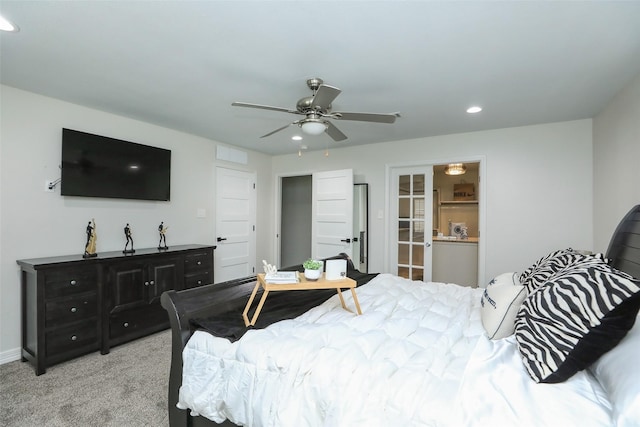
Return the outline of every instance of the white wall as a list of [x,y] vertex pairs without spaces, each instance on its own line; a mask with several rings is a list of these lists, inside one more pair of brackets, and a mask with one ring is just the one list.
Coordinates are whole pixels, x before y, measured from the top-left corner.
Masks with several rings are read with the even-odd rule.
[[605,252],[617,225],[623,216],[634,206],[640,203],[640,139],[640,74],[625,87],[593,121],[594,154],[594,240],[596,251]]
[[[485,247],[485,280],[503,272],[521,271],[538,258],[555,249],[566,247],[589,249],[593,247],[592,217],[593,191],[591,120],[575,121],[425,138],[363,146],[330,149],[329,156],[325,157],[323,151],[305,153],[301,158],[291,155],[273,157],[273,175],[347,168],[354,168],[355,182],[369,182],[370,206],[370,222],[369,271],[384,271],[384,241],[386,220],[377,218],[379,211],[385,212],[385,169],[388,165],[417,164],[440,164],[462,158],[484,157],[486,172],[482,179],[486,194],[479,195],[486,198],[486,232],[483,236]],[[313,140],[304,143],[313,147]]]
[[[1,85],[0,175],[0,363],[17,357],[20,344],[20,292],[18,259],[74,254],[82,255],[85,242],[85,228],[88,220],[95,217],[98,234],[98,252],[122,250],[125,242],[122,230],[127,222],[131,224],[136,248],[155,247],[158,243],[157,227],[161,220],[170,227],[166,240],[169,246],[184,244],[215,244],[215,167],[220,164],[231,168],[258,172],[258,206],[270,206],[272,198],[269,192],[271,187],[260,184],[270,182],[272,157],[249,151],[247,166],[215,160],[216,142],[206,139],[45,97]],[[67,197],[60,197],[59,186],[53,194],[44,191],[45,180],[60,178],[61,131],[64,127],[172,150],[171,202],[159,202]],[[268,257],[271,221],[259,215],[257,227],[257,261]],[[205,209],[206,218],[196,218],[197,209]]]

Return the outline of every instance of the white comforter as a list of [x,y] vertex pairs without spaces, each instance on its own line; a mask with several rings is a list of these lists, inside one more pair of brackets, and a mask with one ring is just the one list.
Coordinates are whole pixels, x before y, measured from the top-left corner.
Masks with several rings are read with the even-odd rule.
[[[183,381],[178,406],[218,422],[228,419],[239,425],[284,427],[323,426],[374,426],[557,425],[558,419],[537,413],[539,406],[521,416],[520,411],[508,402],[529,404],[530,395],[511,396],[512,393],[530,393],[539,386],[529,380],[515,353],[515,344],[507,340],[498,345],[486,338],[480,320],[480,299],[482,290],[448,284],[415,282],[383,273],[356,290],[364,314],[357,316],[342,309],[337,296],[295,319],[282,321],[262,330],[251,330],[235,344],[200,331],[194,334],[184,351]],[[554,404],[571,420],[581,420],[581,426],[610,426],[608,403],[597,383],[586,374],[580,374],[571,392],[559,385],[561,394],[550,393],[552,399],[563,398],[563,405]],[[547,393],[539,388],[532,395],[543,405]],[[593,402],[587,412],[581,411],[585,401]],[[345,292],[346,305],[353,307],[351,296]]]

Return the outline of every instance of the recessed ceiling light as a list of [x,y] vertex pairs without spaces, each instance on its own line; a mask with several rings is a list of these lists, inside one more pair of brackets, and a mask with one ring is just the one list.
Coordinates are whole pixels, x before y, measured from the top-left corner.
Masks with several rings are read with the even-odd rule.
[[291,139],[295,141],[299,141],[303,139],[302,136],[298,135],[294,135]]
[[17,32],[19,31],[19,27],[0,15],[0,30],[10,32]]
[[466,112],[472,114],[477,113],[483,110],[482,109],[482,108],[478,106],[472,106],[467,109]]

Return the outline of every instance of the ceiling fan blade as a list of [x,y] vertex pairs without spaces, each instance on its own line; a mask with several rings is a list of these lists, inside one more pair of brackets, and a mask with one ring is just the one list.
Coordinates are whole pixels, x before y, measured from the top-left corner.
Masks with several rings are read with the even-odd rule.
[[347,139],[347,136],[343,133],[334,125],[330,122],[327,122],[327,127],[326,132],[333,140],[337,142],[340,141]]
[[301,120],[298,120],[291,123],[277,129],[260,137],[260,138],[264,138],[274,134],[285,129],[294,124],[298,124],[300,121]]
[[370,113],[339,112],[334,112],[330,114],[336,119],[340,120],[361,121],[381,123],[394,123],[399,114],[395,113],[388,114]]
[[235,106],[252,108],[270,110],[275,111],[292,113],[296,114],[300,114],[297,110],[293,110],[285,108],[279,107],[270,106],[257,104],[241,102],[234,102],[230,105]]
[[311,108],[319,108],[323,110],[327,110],[336,97],[341,93],[341,90],[335,87],[323,84],[319,86],[319,87],[310,105]]

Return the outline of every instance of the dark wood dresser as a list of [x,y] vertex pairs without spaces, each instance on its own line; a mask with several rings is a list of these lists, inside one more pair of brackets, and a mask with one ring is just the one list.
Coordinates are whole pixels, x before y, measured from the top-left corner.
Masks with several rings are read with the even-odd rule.
[[99,350],[106,355],[111,347],[168,328],[169,324],[167,313],[160,305],[160,295],[167,290],[180,290],[213,283],[213,246],[197,245],[181,245],[164,250],[152,249],[137,249],[133,255],[120,252],[99,253],[97,257],[85,259],[80,255],[18,260],[21,270],[22,316],[22,360],[33,364],[37,375],[45,373],[48,366],[91,352]]

